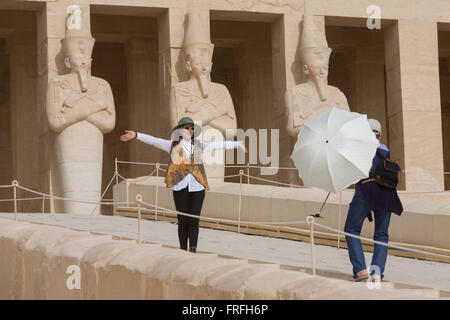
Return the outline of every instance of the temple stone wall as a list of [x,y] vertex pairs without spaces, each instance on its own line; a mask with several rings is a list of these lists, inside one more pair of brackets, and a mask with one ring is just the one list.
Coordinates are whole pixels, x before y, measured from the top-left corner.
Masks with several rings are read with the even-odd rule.
[[[0,131],[1,137],[0,184],[10,184],[12,180],[18,180],[22,184],[34,189],[39,189],[39,151],[37,121],[38,117],[36,91],[37,66],[36,29],[36,20],[34,11],[0,10],[0,73],[0,106],[1,110]],[[35,212],[41,210],[41,201],[23,201],[18,204],[18,210],[25,212]],[[12,198],[13,192],[7,189],[0,191],[3,199]],[[0,203],[0,210],[11,210],[13,203]],[[19,191],[17,196],[26,198],[35,196],[26,192]]]
[[231,259],[219,257],[213,254],[194,254],[178,249],[163,247],[158,244],[147,244],[137,245],[136,241],[122,240],[114,240],[109,236],[99,235],[57,227],[10,220],[0,219],[0,251],[2,252],[0,282],[0,299],[156,299],[181,300],[218,299],[249,299],[253,300],[280,299],[425,299],[425,295],[414,292],[403,292],[393,289],[370,290],[365,284],[356,284],[346,281],[314,276],[301,272],[280,269],[278,265],[249,263],[246,259]]
[[[222,21],[211,20],[211,40],[215,45],[213,61],[212,81],[225,84],[229,90],[233,100],[237,118],[237,127],[246,130],[251,128],[268,130],[268,137],[270,140],[270,129],[277,127],[273,105],[272,69],[271,27],[270,23],[258,22]],[[239,173],[239,168],[228,168],[224,174],[232,175]],[[253,170],[249,173],[255,176],[260,176],[259,170]],[[225,180],[232,182],[239,182],[239,177]],[[230,165],[237,165],[236,153],[233,149],[235,162]],[[263,165],[258,157],[258,162],[251,165]],[[249,162],[249,158],[247,153],[245,162]],[[268,149],[270,155],[270,141],[269,139]],[[276,180],[276,176],[271,178]]]
[[[446,31],[441,31],[438,33],[439,45],[439,61],[440,83],[441,99],[443,143],[444,157],[444,172],[450,172],[450,30]],[[445,176],[445,189],[450,191],[450,173]],[[446,24],[447,29],[450,29],[450,24]]]
[[[0,158],[0,185],[5,185],[10,184],[13,179],[12,176],[12,153],[11,140],[10,101],[10,96],[9,56],[7,50],[6,39],[0,39],[0,114],[1,112],[0,121],[0,154],[2,155]],[[6,199],[10,198],[12,194],[11,190],[5,189],[0,189],[0,195],[1,199]],[[12,203],[0,202],[0,209],[3,211],[11,211],[13,207]]]
[[[53,169],[53,140],[45,116],[45,98],[48,82],[56,76],[65,73],[61,43],[63,37],[67,5],[80,4],[95,41],[92,74],[107,80],[112,85],[117,111],[117,125],[113,132],[104,137],[103,190],[113,174],[114,159],[144,162],[167,162],[167,154],[138,142],[119,144],[118,137],[126,127],[167,138],[170,132],[168,105],[171,86],[187,77],[181,52],[188,8],[200,8],[201,18],[210,31],[215,48],[212,80],[226,84],[232,96],[240,128],[279,128],[280,167],[293,166],[289,157],[295,142],[286,132],[284,94],[287,88],[304,81],[299,53],[300,38],[305,7],[303,1],[225,1],[164,1],[99,0],[94,2],[65,0],[56,1],[6,0],[0,3],[0,106],[2,114],[0,122],[0,149],[5,156],[0,160],[0,180],[2,184],[17,178],[21,184],[48,193],[57,193],[58,186]],[[381,121],[384,133],[381,140],[392,149],[392,155],[408,173],[402,177],[402,187],[412,191],[441,190],[450,188],[450,175],[445,178],[441,171],[450,171],[448,87],[450,16],[441,14],[450,10],[447,0],[424,0],[378,1],[382,11],[382,30],[368,30],[365,26],[370,0],[307,1],[307,11],[313,15],[319,32],[326,34],[330,47],[334,50],[331,57],[329,83],[340,88],[347,96],[352,111],[362,112]],[[120,172],[127,177],[142,176],[152,171],[151,167],[120,165]],[[284,182],[301,183],[295,170],[285,170],[267,178]],[[20,211],[41,211],[41,201],[21,202]],[[11,204],[0,203],[0,210],[11,210]],[[58,211],[53,201],[45,210]],[[12,193],[2,190],[1,198],[9,198]],[[236,173],[238,169],[227,169],[226,174]],[[250,174],[258,176],[260,170],[252,170]],[[104,198],[112,198],[109,191]]]

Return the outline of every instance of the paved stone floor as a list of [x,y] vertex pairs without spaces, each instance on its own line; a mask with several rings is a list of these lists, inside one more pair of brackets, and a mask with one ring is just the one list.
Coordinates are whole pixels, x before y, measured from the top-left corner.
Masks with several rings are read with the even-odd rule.
[[[236,257],[306,268],[310,268],[311,264],[310,247],[309,243],[297,241],[260,236],[241,234],[225,231],[202,228],[200,229],[198,250]],[[450,264],[392,256],[388,256],[384,280],[411,285],[450,291]],[[52,225],[130,238],[137,238],[137,219],[118,216],[59,214],[19,214],[17,219]],[[352,270],[347,250],[328,246],[316,245],[316,266],[318,270],[340,274],[345,278],[349,278]],[[142,224],[143,240],[174,246],[178,246],[177,225],[167,222],[157,222],[144,219]],[[5,213],[0,213],[0,218],[13,218],[13,214]],[[372,253],[365,253],[366,263],[370,262]]]

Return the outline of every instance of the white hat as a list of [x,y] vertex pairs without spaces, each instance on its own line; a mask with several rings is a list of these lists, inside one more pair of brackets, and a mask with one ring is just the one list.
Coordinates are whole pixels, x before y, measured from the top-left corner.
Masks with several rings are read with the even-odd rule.
[[381,125],[379,121],[375,119],[368,119],[369,124],[372,130],[372,131],[376,131],[379,134],[383,133],[382,132]]

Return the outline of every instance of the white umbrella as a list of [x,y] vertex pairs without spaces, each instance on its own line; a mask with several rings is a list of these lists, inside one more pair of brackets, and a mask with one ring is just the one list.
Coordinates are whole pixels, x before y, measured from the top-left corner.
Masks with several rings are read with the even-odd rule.
[[379,143],[371,129],[366,115],[352,112],[348,112],[338,108],[332,109],[304,123],[300,131],[291,157],[305,186],[319,188],[331,192],[337,193],[357,181],[368,176],[372,161]]

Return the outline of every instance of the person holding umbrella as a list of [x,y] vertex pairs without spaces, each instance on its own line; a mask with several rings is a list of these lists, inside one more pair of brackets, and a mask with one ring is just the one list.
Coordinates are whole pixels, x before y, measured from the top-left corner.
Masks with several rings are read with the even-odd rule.
[[[385,158],[390,156],[388,148],[380,143],[381,125],[377,120],[367,119],[367,115],[343,110],[339,108],[334,107],[328,111],[302,124],[294,149],[291,156],[305,187],[319,188],[328,192],[319,213],[312,214],[313,219],[308,219],[310,224],[315,223],[314,218],[321,218],[321,214],[325,204],[331,192],[336,194],[353,184],[357,183],[355,193],[348,212],[345,228],[346,233],[359,236],[365,218],[369,216],[372,209],[375,213],[375,240],[388,243],[388,229],[391,211],[401,215],[402,206],[391,180],[385,180],[399,170],[398,166]],[[353,264],[353,281],[359,281],[370,276],[366,269],[362,246],[360,240],[352,237],[346,236],[351,263]],[[382,279],[387,255],[387,246],[375,245],[372,264]],[[384,170],[384,165],[388,165],[390,170],[395,167],[387,176]],[[379,183],[388,184],[392,189],[377,184]],[[315,266],[313,261],[313,275]]]
[[[390,151],[384,144],[380,143],[372,162],[372,166],[369,172],[369,178],[361,179],[356,185],[354,195],[350,205],[344,228],[345,232],[358,236],[360,235],[363,223],[367,216],[371,222],[372,220],[371,210],[374,212],[375,222],[374,240],[381,242],[388,243],[388,230],[391,216],[391,212],[401,215],[403,208],[395,188],[392,189],[381,186],[374,178],[376,169],[379,163],[385,159],[390,157]],[[360,281],[369,277],[369,273],[366,269],[365,259],[360,239],[352,237],[346,235],[346,239],[350,260],[353,266],[353,276],[350,281]],[[370,269],[372,280],[379,281],[383,279],[388,250],[387,246],[375,244]],[[380,122],[374,119],[368,119],[371,129],[379,141],[382,132]]]
[[[248,151],[242,141],[226,141],[200,142],[196,137],[201,133],[201,127],[193,122],[191,117],[183,117],[173,129],[171,140],[167,140],[129,130],[125,130],[125,134],[120,137],[120,140],[125,142],[136,138],[138,140],[167,152],[171,155],[165,179],[166,186],[173,190],[173,197],[177,211],[193,215],[200,215],[205,195],[205,190],[209,190],[209,188],[202,159],[202,153],[219,149],[227,149],[240,148],[246,152]],[[178,236],[181,249],[187,250],[189,241],[189,251],[195,253],[197,246],[199,231],[199,219],[188,217],[178,214]]]

